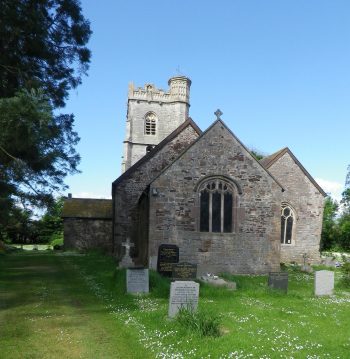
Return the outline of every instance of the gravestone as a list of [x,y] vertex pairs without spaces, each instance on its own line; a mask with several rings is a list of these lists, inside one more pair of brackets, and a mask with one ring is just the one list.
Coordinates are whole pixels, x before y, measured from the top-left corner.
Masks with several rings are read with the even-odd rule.
[[158,250],[157,269],[160,274],[164,276],[171,277],[172,275],[172,268],[174,263],[178,263],[179,261],[179,249],[176,245],[168,244],[161,244]]
[[179,310],[183,308],[194,311],[196,310],[198,305],[199,289],[199,284],[193,281],[175,281],[171,283],[169,303],[169,309],[168,316],[171,318],[175,317]]
[[175,264],[172,265],[172,278],[178,280],[182,281],[187,280],[192,280],[196,278],[197,274],[197,266],[198,265],[184,262],[183,263],[179,263]]
[[288,287],[288,273],[286,272],[271,272],[269,273],[268,282],[268,286],[273,289],[277,289],[283,291],[287,293]]
[[149,293],[149,273],[148,269],[144,268],[129,268],[126,272],[127,289],[127,293],[135,294],[144,293]]
[[157,270],[157,260],[158,256],[150,256],[149,259],[149,269],[156,270]]
[[119,264],[119,268],[124,268],[133,267],[134,265],[134,264],[131,257],[130,256],[130,248],[135,246],[134,245],[134,244],[130,242],[130,240],[128,237],[125,243],[124,241],[121,246],[125,247],[125,253]]
[[327,295],[331,295],[333,294],[334,284],[334,272],[332,271],[323,270],[319,271],[315,271],[315,280],[314,285],[315,291],[315,295],[320,296]]
[[227,281],[222,278],[218,277],[218,276],[207,273],[207,275],[203,275],[200,279],[205,282],[211,285],[218,287],[225,287],[229,289],[230,290],[235,290],[238,288],[237,287],[236,283],[231,281]]

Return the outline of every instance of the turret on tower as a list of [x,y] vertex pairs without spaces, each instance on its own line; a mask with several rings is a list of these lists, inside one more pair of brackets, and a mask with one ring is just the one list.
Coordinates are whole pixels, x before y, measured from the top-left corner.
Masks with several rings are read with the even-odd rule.
[[126,134],[124,142],[124,154],[122,164],[122,172],[124,172],[179,126],[188,119],[190,103],[190,92],[191,80],[183,76],[177,76],[169,79],[168,83],[169,87],[168,91],[157,89],[155,85],[149,83],[142,87],[135,88],[132,83],[129,84],[126,126]]

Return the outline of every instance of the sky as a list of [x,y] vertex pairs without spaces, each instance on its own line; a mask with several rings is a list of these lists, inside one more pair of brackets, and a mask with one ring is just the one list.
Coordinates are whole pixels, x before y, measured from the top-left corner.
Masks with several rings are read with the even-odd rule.
[[219,108],[224,114],[220,117],[244,144],[267,155],[287,146],[327,193],[339,200],[344,187],[347,167],[350,161],[350,0],[275,0],[172,0],[147,1],[83,0],[81,4],[84,16],[90,21],[93,33],[88,46],[92,52],[90,68],[81,85],[72,91],[63,112],[75,114],[75,127],[81,139],[77,149],[81,156],[80,174],[67,177],[66,182],[73,197],[111,198],[111,182],[120,175],[125,127],[128,83],[133,82],[137,87],[150,82],[166,91],[168,78],[181,74],[192,79],[190,116],[203,131],[215,120],[214,111]]

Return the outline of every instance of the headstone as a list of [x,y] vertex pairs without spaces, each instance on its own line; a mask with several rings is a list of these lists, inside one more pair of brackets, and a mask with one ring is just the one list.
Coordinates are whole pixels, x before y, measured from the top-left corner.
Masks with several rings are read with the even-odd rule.
[[179,249],[176,245],[168,244],[161,244],[159,247],[158,251],[157,268],[158,271],[161,275],[171,277],[172,275],[172,268],[174,263],[178,263],[179,261]]
[[201,276],[201,280],[211,285],[218,287],[225,287],[231,290],[235,290],[238,288],[237,287],[236,283],[231,281],[227,281],[222,278],[218,277],[218,276],[208,273],[205,275]]
[[319,271],[315,271],[315,280],[314,284],[315,288],[315,295],[320,296],[327,295],[331,295],[333,294],[334,284],[334,272],[332,271],[323,270]]
[[124,241],[121,246],[125,247],[125,254],[121,260],[119,264],[119,268],[124,268],[133,267],[134,265],[134,264],[131,257],[130,256],[130,248],[134,246],[134,244],[130,242],[130,240],[128,237],[125,243]]
[[148,269],[144,268],[129,268],[126,272],[127,293],[135,294],[144,293],[149,293],[149,273]]
[[273,289],[276,289],[281,290],[287,293],[288,287],[288,273],[286,272],[271,272],[269,273],[268,282],[268,286]]
[[178,280],[182,281],[187,280],[192,280],[196,278],[197,274],[197,266],[198,265],[184,262],[182,263],[173,264],[172,269],[172,278]]
[[157,258],[159,257],[155,256],[150,256],[149,259],[149,269],[157,270]]
[[199,284],[193,281],[175,281],[171,283],[169,303],[169,309],[168,316],[171,318],[175,317],[179,310],[183,308],[194,311],[196,310],[198,305],[199,289]]

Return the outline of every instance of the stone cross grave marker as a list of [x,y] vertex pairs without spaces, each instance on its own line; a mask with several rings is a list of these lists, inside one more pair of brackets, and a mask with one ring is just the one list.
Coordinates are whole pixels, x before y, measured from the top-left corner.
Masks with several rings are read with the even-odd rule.
[[197,275],[197,266],[198,265],[184,262],[182,263],[173,264],[172,277],[174,279],[182,281],[196,279]]
[[198,305],[199,291],[199,284],[193,281],[175,281],[171,283],[169,303],[169,307],[168,316],[171,318],[175,317],[181,307],[189,310],[196,311]]
[[178,263],[179,261],[179,250],[178,246],[170,244],[161,244],[159,247],[158,252],[157,269],[160,274],[164,276],[171,277],[172,275],[172,268],[174,263]]
[[127,293],[136,294],[145,293],[149,293],[149,270],[146,268],[128,268],[126,274]]
[[269,273],[268,282],[268,286],[273,289],[278,289],[283,291],[286,293],[287,293],[288,287],[288,273],[286,272],[271,272]]
[[315,279],[314,283],[315,293],[316,296],[331,295],[333,294],[334,284],[334,271],[322,270],[320,271],[316,271],[315,274]]
[[125,254],[119,264],[120,269],[121,268],[125,268],[132,267],[134,266],[134,264],[131,257],[130,256],[130,248],[135,246],[134,245],[134,244],[130,242],[130,240],[128,237],[125,243],[124,241],[121,246],[125,247]]

